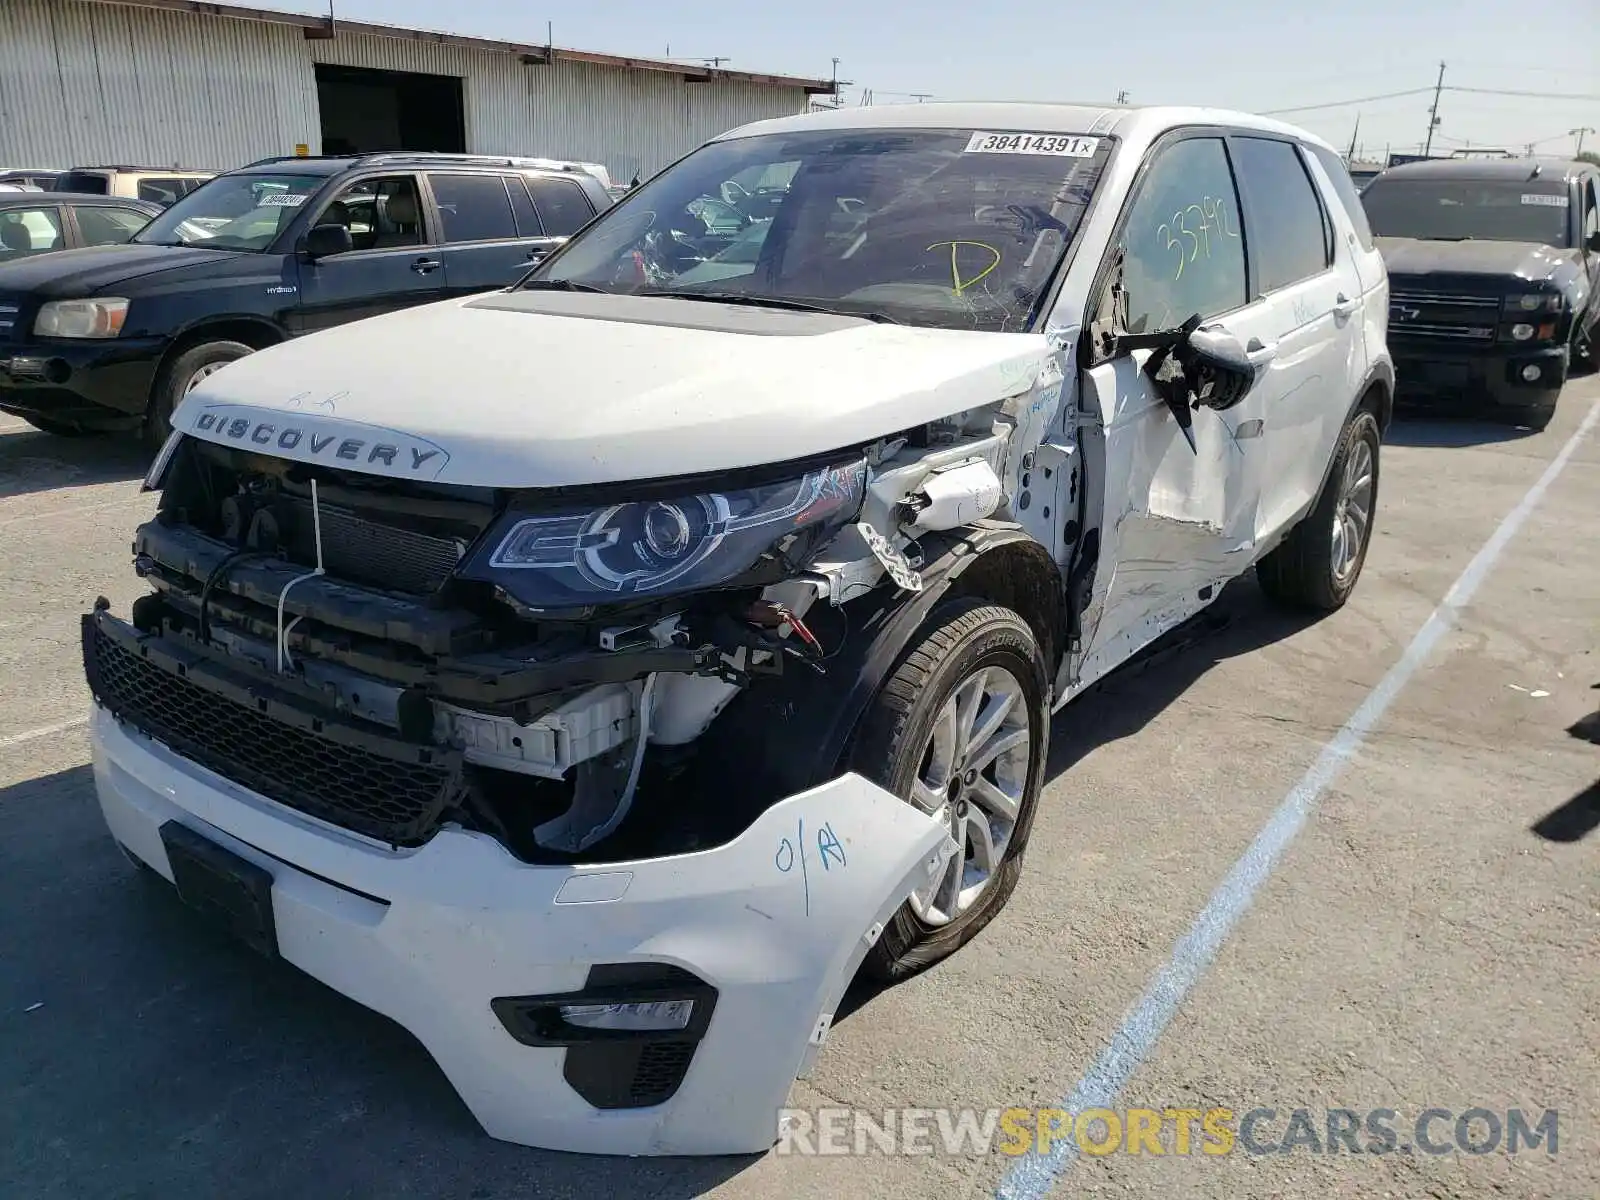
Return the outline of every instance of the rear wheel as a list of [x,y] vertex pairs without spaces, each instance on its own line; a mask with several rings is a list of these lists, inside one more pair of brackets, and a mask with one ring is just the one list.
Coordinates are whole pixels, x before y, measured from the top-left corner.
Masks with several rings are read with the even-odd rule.
[[1014,610],[966,598],[937,608],[865,716],[851,753],[851,768],[945,823],[959,849],[943,870],[916,891],[887,924],[862,965],[865,973],[885,983],[901,979],[941,959],[971,940],[1004,906],[1016,884],[1042,782],[1048,743],[1047,667],[1030,627]]
[[1272,598],[1292,607],[1327,612],[1343,606],[1358,580],[1369,544],[1378,493],[1380,433],[1374,414],[1362,408],[1347,423],[1339,441],[1327,482],[1315,506],[1281,544],[1257,563],[1257,575],[1263,589]]
[[212,340],[198,343],[179,354],[162,370],[154,386],[144,425],[144,437],[151,450],[159,449],[170,434],[172,414],[185,395],[207,377],[228,364],[254,352],[254,348],[246,344],[230,340]]

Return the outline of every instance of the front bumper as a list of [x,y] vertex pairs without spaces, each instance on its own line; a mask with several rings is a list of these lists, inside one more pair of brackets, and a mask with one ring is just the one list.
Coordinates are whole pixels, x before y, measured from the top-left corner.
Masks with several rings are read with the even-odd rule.
[[[1395,361],[1397,394],[1403,400],[1420,402],[1433,407],[1467,408],[1486,405],[1501,408],[1535,408],[1549,404],[1565,383],[1569,365],[1569,350],[1562,345],[1523,350],[1502,344],[1490,350],[1469,351],[1424,343],[1414,344],[1391,333],[1389,348]],[[1527,368],[1537,369],[1537,377],[1531,380],[1523,378]]]
[[[448,826],[415,850],[393,850],[289,809],[184,759],[96,707],[91,726],[95,780],[104,819],[118,843],[170,880],[174,877],[161,827],[173,821],[268,873],[277,952],[311,976],[406,1027],[427,1048],[489,1135],[506,1141],[565,1151],[634,1155],[764,1153],[777,1137],[778,1110],[819,1051],[844,988],[895,908],[956,850],[945,829],[924,813],[852,773],[775,804],[736,840],[715,849],[664,858],[587,866],[534,866],[516,860],[492,838]],[[641,964],[667,964],[715,991],[710,1020],[692,1050],[664,1068],[683,1072],[667,1098],[646,1107],[607,1107],[628,1090],[593,1078],[606,1065],[584,1050],[526,1043],[496,1011],[495,1000],[577,994],[602,975],[618,980]]]
[[121,338],[100,340],[0,343],[0,411],[95,428],[113,428],[135,424],[143,417],[160,359],[169,341],[163,338]]

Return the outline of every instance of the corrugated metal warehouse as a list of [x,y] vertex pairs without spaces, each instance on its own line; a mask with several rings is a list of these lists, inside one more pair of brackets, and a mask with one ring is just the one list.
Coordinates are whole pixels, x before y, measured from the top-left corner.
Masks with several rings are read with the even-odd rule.
[[618,181],[653,172],[712,136],[748,121],[805,112],[811,95],[832,91],[830,82],[497,41],[189,0],[0,0],[0,166],[62,168],[77,165],[126,164],[223,170],[271,155],[416,150],[547,156],[601,162]]

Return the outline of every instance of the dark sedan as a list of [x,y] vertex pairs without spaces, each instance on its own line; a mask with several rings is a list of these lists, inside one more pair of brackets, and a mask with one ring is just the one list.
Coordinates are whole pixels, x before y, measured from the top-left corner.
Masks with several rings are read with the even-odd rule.
[[125,243],[163,209],[159,205],[137,199],[35,191],[0,191],[0,264],[26,257],[60,250]]

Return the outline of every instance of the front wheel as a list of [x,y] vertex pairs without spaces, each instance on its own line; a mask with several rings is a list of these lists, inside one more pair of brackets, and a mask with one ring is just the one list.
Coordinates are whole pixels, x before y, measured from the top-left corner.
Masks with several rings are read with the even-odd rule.
[[1031,628],[1014,610],[965,598],[936,608],[865,716],[851,754],[851,768],[945,823],[959,849],[943,870],[920,887],[894,915],[866,957],[862,970],[881,982],[897,981],[947,956],[973,938],[1003,907],[1015,887],[1043,779],[1049,732],[1048,669]]
[[162,370],[153,389],[144,425],[145,440],[152,450],[159,450],[170,434],[172,414],[186,394],[206,378],[229,363],[253,353],[255,348],[240,342],[229,340],[213,340],[199,343],[181,352]]
[[1343,606],[1358,580],[1369,545],[1378,496],[1380,435],[1376,417],[1364,408],[1352,415],[1340,435],[1329,476],[1315,506],[1284,540],[1257,564],[1257,577],[1264,591],[1275,600],[1294,608],[1331,612]]

